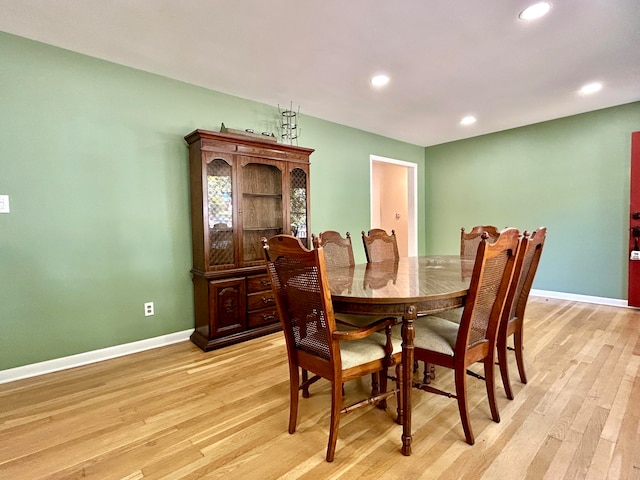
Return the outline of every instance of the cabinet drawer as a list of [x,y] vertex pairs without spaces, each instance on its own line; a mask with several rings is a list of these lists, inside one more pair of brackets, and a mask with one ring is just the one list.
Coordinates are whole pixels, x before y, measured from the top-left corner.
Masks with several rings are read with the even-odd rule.
[[247,309],[250,311],[262,309],[269,307],[275,307],[275,301],[273,293],[270,289],[267,291],[260,292],[247,295]]
[[280,321],[277,314],[277,310],[275,307],[248,313],[248,326],[249,328],[261,326],[274,323]]
[[271,292],[271,282],[268,275],[266,274],[257,276],[247,277],[247,291],[249,294],[258,292],[267,291]]

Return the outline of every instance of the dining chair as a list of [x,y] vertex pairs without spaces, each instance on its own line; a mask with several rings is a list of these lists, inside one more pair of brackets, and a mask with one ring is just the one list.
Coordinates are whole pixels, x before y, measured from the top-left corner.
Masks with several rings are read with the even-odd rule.
[[500,233],[495,226],[487,225],[474,226],[467,234],[464,227],[461,228],[460,249],[460,254],[461,258],[467,258],[474,259],[483,233],[487,233],[489,242],[492,243],[498,238]]
[[346,231],[346,236],[343,238],[339,232],[332,230],[327,230],[322,232],[317,236],[312,233],[312,239],[315,244],[316,237],[324,250],[325,262],[328,267],[347,267],[354,266],[355,262],[350,233]]
[[[498,238],[500,233],[495,226],[487,225],[479,225],[473,227],[470,232],[466,232],[464,227],[461,228],[460,241],[460,258],[464,260],[474,260],[481,240],[482,234],[486,232],[490,243],[494,242]],[[451,310],[443,311],[438,314],[439,318],[444,318],[459,323],[462,313],[462,307]],[[472,267],[466,262],[462,266],[462,271],[463,277],[469,278],[473,272]]]
[[397,261],[399,260],[399,254],[395,232],[396,231],[392,230],[390,236],[384,229],[375,228],[370,230],[366,235],[364,231],[361,232],[367,262],[375,262],[392,260]]
[[[289,434],[295,433],[297,421],[299,390],[308,390],[309,386],[321,378],[331,381],[331,416],[326,461],[333,461],[337,442],[340,414],[368,405],[381,403],[394,394],[398,396],[398,420],[402,420],[401,401],[402,382],[401,357],[401,342],[391,336],[391,326],[396,322],[394,317],[381,319],[364,328],[344,331],[337,329],[328,282],[323,248],[317,244],[313,250],[306,249],[298,238],[288,235],[278,235],[269,239],[262,238],[264,256],[285,337],[288,357],[290,384],[290,397]],[[381,377],[380,388],[371,397],[343,408],[342,383],[384,370],[395,364],[398,389],[387,392],[386,374]],[[300,368],[315,374],[311,379],[300,383]]]
[[[509,378],[508,367],[507,350],[514,350],[521,382],[526,385],[527,381],[524,363],[523,347],[523,325],[526,306],[546,238],[546,227],[540,227],[529,237],[527,231],[523,236],[510,287],[507,296],[501,322],[499,329],[496,346],[501,376],[507,398],[512,400],[514,397]],[[506,342],[513,336],[514,347],[509,347]]]
[[[488,243],[488,233],[482,233],[475,261],[473,273],[459,324],[436,316],[428,315],[415,322],[414,356],[416,360],[423,361],[427,364],[440,366],[453,369],[455,381],[455,394],[443,391],[430,384],[418,383],[413,386],[425,391],[456,398],[466,440],[468,444],[473,445],[475,440],[470,423],[467,396],[467,368],[478,361],[484,364],[484,376],[492,419],[496,422],[500,421],[495,392],[494,362],[495,358],[495,344],[502,312],[514,266],[519,243],[519,231],[513,227],[502,231],[495,243]],[[400,328],[394,327],[394,335],[401,336]]]
[[[312,233],[312,241],[314,246],[318,245],[322,246],[324,251],[325,265],[330,268],[349,268],[355,266],[355,262],[350,233],[346,232],[345,238],[340,233],[334,230],[327,230],[322,232],[317,236]],[[367,326],[379,319],[379,316],[351,314],[341,314],[335,319],[338,329],[362,328]],[[372,391],[377,390],[379,383],[379,373],[377,372],[372,374]],[[307,380],[308,374],[306,370],[302,368],[302,374],[303,382]],[[303,397],[308,397],[308,393],[304,392]]]
[[[312,238],[314,245],[319,245],[323,247],[324,253],[325,263],[328,268],[346,268],[355,266],[355,262],[350,234],[348,231],[343,238],[339,232],[332,230],[322,231],[318,236],[312,233]],[[346,314],[341,314],[336,318],[339,328],[343,325],[363,327],[375,321],[378,317],[368,315]]]

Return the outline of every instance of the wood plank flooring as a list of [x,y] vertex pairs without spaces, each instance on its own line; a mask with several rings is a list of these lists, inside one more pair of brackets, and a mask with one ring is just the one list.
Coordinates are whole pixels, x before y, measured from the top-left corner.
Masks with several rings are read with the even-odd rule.
[[[186,342],[91,365],[0,385],[0,479],[216,479],[437,479],[640,479],[640,311],[532,297],[527,310],[525,347],[529,384],[520,384],[514,358],[509,366],[516,399],[508,401],[499,382],[498,392],[501,423],[491,422],[483,381],[469,378],[471,419],[477,441],[473,447],[465,443],[455,400],[414,390],[413,455],[405,458],[400,452],[401,427],[394,423],[395,400],[390,400],[388,411],[367,408],[342,416],[335,460],[331,465],[324,460],[328,435],[330,391],[324,380],[313,385],[310,399],[301,399],[297,432],[288,435],[288,374],[285,344],[280,333],[207,353]],[[369,388],[366,379],[345,385],[347,400],[356,399]],[[453,391],[453,377],[448,370],[437,370],[436,386]]]

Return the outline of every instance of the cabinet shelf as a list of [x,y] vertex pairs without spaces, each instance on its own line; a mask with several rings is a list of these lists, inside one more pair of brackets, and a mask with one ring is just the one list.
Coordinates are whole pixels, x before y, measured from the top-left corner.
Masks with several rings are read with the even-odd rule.
[[282,199],[282,194],[277,194],[257,193],[243,193],[243,197],[264,198],[271,198]]

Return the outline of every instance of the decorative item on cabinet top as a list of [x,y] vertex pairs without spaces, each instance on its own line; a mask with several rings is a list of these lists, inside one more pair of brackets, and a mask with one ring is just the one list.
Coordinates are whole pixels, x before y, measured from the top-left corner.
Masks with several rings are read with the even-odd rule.
[[291,101],[289,110],[280,110],[280,106],[278,104],[278,109],[282,118],[281,126],[282,130],[281,137],[284,142],[288,142],[292,146],[295,139],[296,145],[299,145],[297,140],[301,132],[298,123],[300,107],[298,106],[297,112],[293,110],[293,105]]
[[252,129],[247,129],[243,130],[233,129],[227,128],[224,123],[221,123],[220,133],[228,133],[236,135],[239,135],[271,142],[277,142],[277,138],[273,133],[269,132],[265,132],[257,133]]

